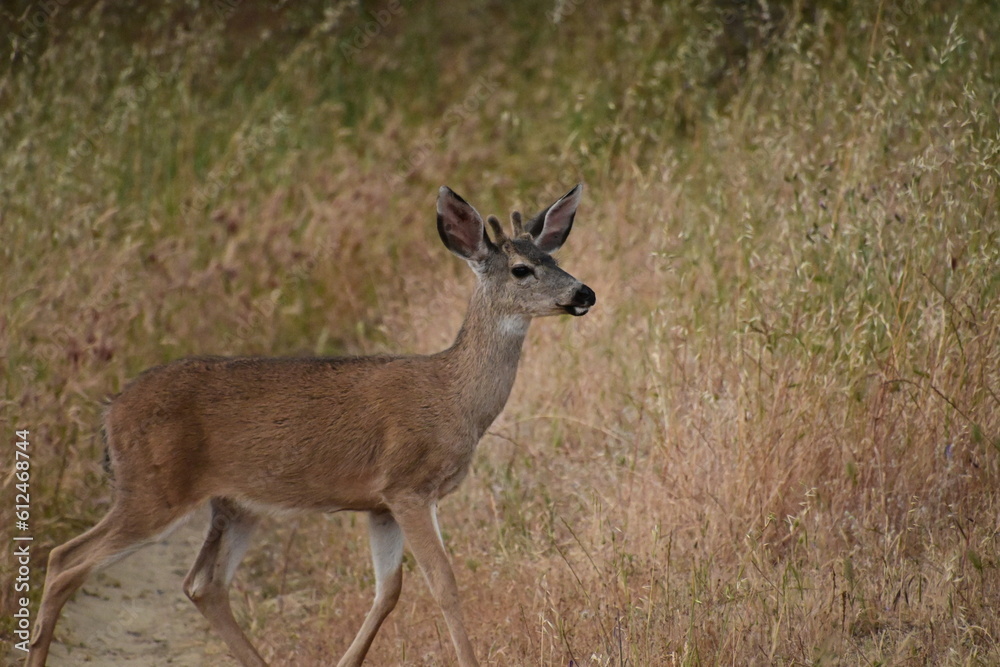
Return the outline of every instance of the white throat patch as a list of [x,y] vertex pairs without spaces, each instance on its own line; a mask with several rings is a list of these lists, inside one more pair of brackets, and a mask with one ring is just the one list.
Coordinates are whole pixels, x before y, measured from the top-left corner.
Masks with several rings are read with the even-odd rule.
[[525,336],[530,323],[530,317],[519,315],[508,315],[500,319],[500,330],[503,334],[511,336]]

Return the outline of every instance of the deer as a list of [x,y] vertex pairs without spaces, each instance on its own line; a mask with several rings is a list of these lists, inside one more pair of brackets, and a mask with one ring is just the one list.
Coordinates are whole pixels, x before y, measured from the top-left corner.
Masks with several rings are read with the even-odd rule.
[[465,479],[480,440],[502,411],[511,392],[531,319],[560,314],[584,316],[597,301],[593,290],[559,267],[551,255],[567,240],[582,195],[580,184],[526,222],[514,210],[509,237],[497,217],[488,216],[492,239],[478,211],[448,187],[441,187],[437,199],[437,230],[444,245],[472,268],[477,281],[462,325],[451,347],[432,355],[340,357],[190,357],[149,369],[127,384],[107,405],[103,421],[108,461],[116,488],[110,510],[94,527],[51,551],[41,603],[26,662],[29,667],[44,666],[61,609],[89,575],[160,539],[199,508],[210,505],[211,519],[205,542],[183,582],[183,590],[244,667],[261,667],[267,664],[235,620],[229,600],[229,587],[262,514],[287,511],[366,512],[375,580],[375,600],[338,666],[361,665],[382,623],[397,604],[401,591],[404,541],[408,546],[443,615],[461,667],[479,665],[461,614],[457,582],[438,526],[437,505]]

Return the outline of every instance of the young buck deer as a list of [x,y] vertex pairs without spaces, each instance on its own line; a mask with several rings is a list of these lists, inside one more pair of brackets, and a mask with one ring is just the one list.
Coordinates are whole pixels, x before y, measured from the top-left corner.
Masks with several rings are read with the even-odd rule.
[[50,552],[45,587],[27,665],[44,666],[59,611],[88,575],[154,541],[208,499],[213,514],[207,538],[182,587],[244,666],[266,665],[232,616],[228,588],[258,520],[257,512],[272,510],[367,511],[376,582],[375,601],[340,666],[361,664],[381,624],[395,606],[401,590],[404,536],[442,610],[461,665],[478,664],[461,616],[457,586],[438,528],[436,504],[455,489],[468,472],[477,443],[504,407],[513,385],[526,332],[532,317],[561,314],[584,315],[595,303],[595,292],[558,267],[549,255],[565,243],[582,193],[579,185],[522,226],[520,213],[512,213],[513,237],[507,237],[498,219],[490,215],[492,241],[478,212],[449,188],[441,187],[437,203],[437,227],[444,246],[468,262],[478,279],[463,326],[451,348],[430,356],[385,356],[354,358],[189,358],[149,370],[128,385],[106,410],[105,433],[117,488],[114,506],[97,526]]

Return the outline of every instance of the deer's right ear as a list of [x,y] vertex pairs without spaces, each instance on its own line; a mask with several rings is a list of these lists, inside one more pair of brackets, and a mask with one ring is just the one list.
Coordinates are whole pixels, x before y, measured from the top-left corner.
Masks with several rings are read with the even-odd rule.
[[437,227],[440,237],[447,248],[457,255],[469,261],[480,262],[486,259],[490,253],[492,244],[487,236],[483,220],[478,212],[460,196],[446,186],[441,186],[437,202]]

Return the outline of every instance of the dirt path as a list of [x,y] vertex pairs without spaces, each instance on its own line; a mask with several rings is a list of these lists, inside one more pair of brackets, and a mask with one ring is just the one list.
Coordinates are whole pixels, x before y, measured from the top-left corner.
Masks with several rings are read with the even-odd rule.
[[199,550],[207,527],[208,511],[197,515],[163,541],[145,548],[91,578],[66,606],[59,622],[48,662],[51,667],[85,665],[95,667],[237,667],[237,663],[228,655],[224,644],[210,629],[205,620],[182,592],[181,583]]

